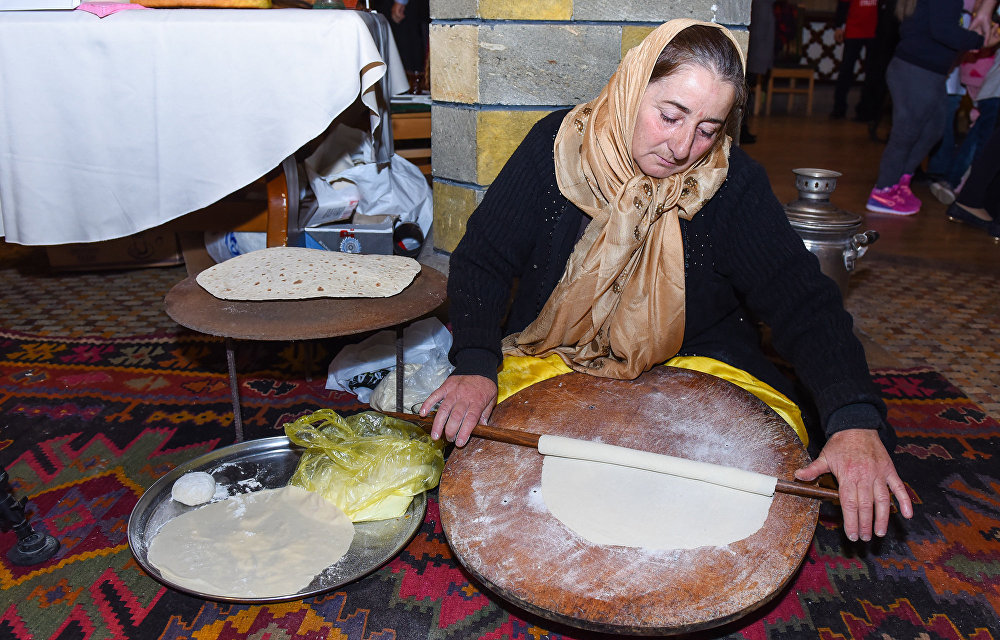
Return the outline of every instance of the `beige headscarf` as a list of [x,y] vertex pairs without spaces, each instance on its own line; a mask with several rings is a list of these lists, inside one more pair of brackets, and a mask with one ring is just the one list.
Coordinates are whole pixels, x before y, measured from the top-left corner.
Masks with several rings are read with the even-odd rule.
[[733,42],[745,66],[742,50],[729,31],[719,25],[681,18],[662,24],[627,54],[601,94],[592,102],[575,107],[565,118],[556,137],[554,152],[557,181],[561,193],[593,219],[568,260],[564,273],[536,320],[520,333],[504,339],[505,354],[544,356],[557,352],[571,368],[604,377],[630,379],[675,355],[683,341],[685,312],[683,248],[678,218],[690,219],[719,189],[727,174],[730,139],[726,136],[688,170],[664,179],[651,178],[640,171],[631,154],[631,144],[638,108],[656,61],[665,46],[684,28],[698,24],[720,28]]

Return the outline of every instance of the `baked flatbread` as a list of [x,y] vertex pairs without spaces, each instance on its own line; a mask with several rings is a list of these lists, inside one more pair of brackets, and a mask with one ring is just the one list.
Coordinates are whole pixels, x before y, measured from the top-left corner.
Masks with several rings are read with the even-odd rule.
[[273,247],[255,251],[229,259],[198,274],[197,283],[219,299],[248,301],[301,299],[331,297],[350,297],[369,298],[394,296],[409,285],[420,270],[420,265],[416,260],[402,256],[354,254],[295,247]]

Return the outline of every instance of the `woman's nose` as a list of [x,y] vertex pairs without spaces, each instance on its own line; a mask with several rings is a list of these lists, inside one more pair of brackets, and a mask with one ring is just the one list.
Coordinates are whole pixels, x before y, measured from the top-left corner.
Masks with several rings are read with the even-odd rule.
[[695,132],[693,128],[684,127],[671,141],[670,146],[670,150],[675,161],[681,162],[686,161],[690,154],[694,139]]

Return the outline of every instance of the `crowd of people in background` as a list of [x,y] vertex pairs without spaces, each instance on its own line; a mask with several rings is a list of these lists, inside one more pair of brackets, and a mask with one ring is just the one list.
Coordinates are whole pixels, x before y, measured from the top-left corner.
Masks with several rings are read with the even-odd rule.
[[[915,179],[926,180],[934,197],[948,206],[947,216],[1000,237],[1000,128],[996,127],[1000,108],[1000,56],[996,55],[1000,37],[1000,16],[996,0],[839,0],[834,18],[834,40],[840,47],[840,65],[837,71],[831,119],[851,118],[868,126],[870,139],[887,144],[880,159],[879,173],[865,208],[872,213],[906,216],[918,213],[922,204],[910,186]],[[752,93],[775,64],[775,52],[782,48],[780,33],[782,18],[794,4],[780,0],[752,0],[747,82]],[[861,70],[864,76],[853,114],[848,113],[849,96]],[[879,139],[878,129],[891,102],[891,126],[888,139]],[[745,122],[740,138],[743,143],[755,142]]]

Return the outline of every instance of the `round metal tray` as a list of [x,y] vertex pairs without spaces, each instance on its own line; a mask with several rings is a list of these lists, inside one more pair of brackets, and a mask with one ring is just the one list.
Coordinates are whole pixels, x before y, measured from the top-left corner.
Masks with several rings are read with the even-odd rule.
[[406,513],[398,518],[380,521],[355,523],[355,533],[351,546],[343,558],[317,575],[307,587],[296,593],[278,597],[258,598],[235,598],[220,594],[198,592],[178,585],[163,577],[147,558],[148,544],[164,524],[173,518],[197,507],[188,507],[171,499],[171,487],[182,474],[194,471],[202,471],[212,474],[218,486],[214,501],[243,493],[284,487],[297,466],[302,450],[283,436],[260,439],[233,445],[210,452],[175,468],[149,487],[134,507],[128,522],[128,540],[131,551],[144,570],[166,586],[197,597],[224,602],[260,604],[301,599],[321,594],[371,573],[402,550],[414,536],[424,517],[427,501],[425,492],[415,496]]

